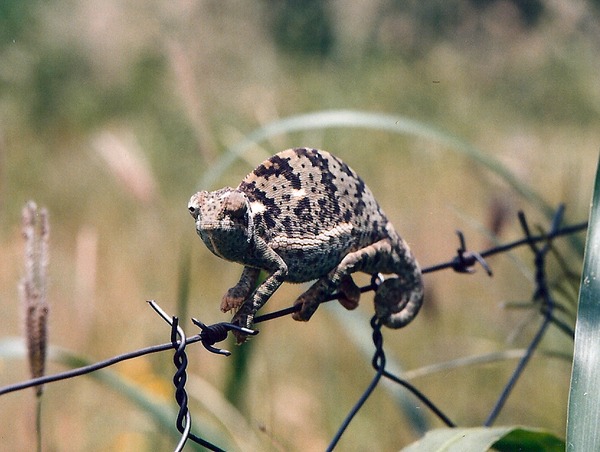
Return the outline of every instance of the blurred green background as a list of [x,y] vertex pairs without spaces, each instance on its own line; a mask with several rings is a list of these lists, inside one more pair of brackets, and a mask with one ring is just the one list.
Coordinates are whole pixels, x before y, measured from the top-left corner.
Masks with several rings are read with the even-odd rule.
[[[144,303],[152,298],[175,314],[181,272],[189,252],[191,267],[189,314],[208,324],[229,319],[218,310],[222,294],[236,282],[242,267],[214,258],[197,238],[186,205],[194,191],[234,185],[269,154],[294,146],[320,147],[340,156],[363,177],[424,267],[451,258],[458,245],[454,230],[462,229],[472,250],[491,246],[490,231],[503,242],[520,236],[515,212],[525,210],[532,224],[547,224],[538,206],[517,195],[504,181],[470,160],[431,140],[364,129],[339,128],[282,134],[258,145],[208,188],[199,183],[220,162],[226,150],[255,129],[291,115],[341,108],[405,116],[452,133],[492,156],[551,205],[567,202],[566,222],[586,220],[600,140],[600,5],[598,1],[436,0],[426,2],[387,0],[274,1],[34,1],[0,0],[0,330],[3,337],[21,335],[23,320],[16,287],[24,270],[19,212],[29,198],[49,209],[51,233],[50,280],[50,343],[99,359],[170,339],[168,328]],[[260,325],[261,335],[233,353],[247,353],[248,369],[232,384],[231,358],[208,355],[202,348],[190,349],[190,374],[231,398],[247,427],[210,413],[221,401],[192,398],[191,407],[197,427],[209,423],[231,447],[247,450],[323,450],[372,376],[369,359],[355,343],[369,344],[369,330],[351,329],[340,305],[320,309],[307,325],[286,318]],[[384,332],[388,355],[409,370],[459,357],[525,347],[539,321],[535,309],[505,310],[508,302],[529,302],[532,288],[531,255],[524,250],[489,260],[496,276],[489,280],[482,270],[469,277],[446,272],[426,276],[427,298],[424,312],[406,330]],[[48,386],[44,398],[43,436],[47,450],[170,450],[174,440],[117,392],[85,377]],[[550,332],[536,356],[498,420],[498,424],[526,424],[564,435],[572,344],[559,333]],[[461,426],[480,425],[516,363],[514,359],[417,377],[412,381]],[[395,450],[420,436],[386,390],[378,388],[339,443],[341,450]],[[0,441],[7,450],[28,450],[34,445],[32,392],[27,391],[0,397]],[[172,401],[170,357],[166,354],[124,363],[114,368],[161,401]],[[26,361],[0,360],[1,385],[28,378]],[[267,304],[266,311],[288,306],[303,288],[286,285]],[[366,325],[373,308],[368,293],[358,311],[347,314]],[[558,269],[553,275],[571,304],[577,290]],[[579,273],[581,255],[564,246],[568,268]],[[430,427],[442,426],[426,412]],[[48,373],[65,367],[50,363]],[[243,438],[233,443],[232,430]]]

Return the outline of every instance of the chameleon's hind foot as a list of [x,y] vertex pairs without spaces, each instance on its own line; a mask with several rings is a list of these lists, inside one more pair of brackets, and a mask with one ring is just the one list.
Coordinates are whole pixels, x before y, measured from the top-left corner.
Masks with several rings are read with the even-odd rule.
[[359,303],[360,298],[361,294],[360,288],[355,284],[351,276],[347,275],[342,281],[338,290],[339,295],[338,300],[341,305],[345,308],[349,310],[356,309]]

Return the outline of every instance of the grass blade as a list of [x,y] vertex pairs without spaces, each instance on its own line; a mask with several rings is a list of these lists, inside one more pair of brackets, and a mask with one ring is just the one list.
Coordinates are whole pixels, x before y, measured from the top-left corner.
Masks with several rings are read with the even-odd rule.
[[599,273],[600,265],[600,164],[596,176],[593,198],[589,221],[583,271],[581,280],[575,338],[575,345],[569,401],[567,428],[567,451],[585,451],[600,450],[600,397],[600,277]]

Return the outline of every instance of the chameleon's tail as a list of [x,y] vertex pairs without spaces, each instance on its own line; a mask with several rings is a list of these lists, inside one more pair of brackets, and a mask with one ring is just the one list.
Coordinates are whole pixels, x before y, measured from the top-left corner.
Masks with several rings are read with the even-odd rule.
[[422,305],[424,293],[420,269],[415,265],[414,272],[408,275],[395,275],[381,284],[377,290],[374,298],[375,310],[377,316],[387,327],[397,329],[405,326],[413,320],[418,313]]

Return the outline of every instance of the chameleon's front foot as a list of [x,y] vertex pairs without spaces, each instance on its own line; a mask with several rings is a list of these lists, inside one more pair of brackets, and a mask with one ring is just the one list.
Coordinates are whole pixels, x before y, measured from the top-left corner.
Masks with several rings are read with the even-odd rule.
[[222,299],[221,303],[220,308],[222,312],[228,312],[233,309],[236,309],[242,305],[247,295],[246,291],[236,286],[229,289]]
[[[234,315],[231,321],[232,324],[245,328],[252,329],[253,325],[254,314],[251,309],[247,303],[241,305],[241,306]],[[243,343],[248,339],[248,335],[240,331],[234,330],[232,332],[236,338],[236,342],[238,345]]]
[[256,287],[256,283],[260,273],[260,269],[249,267],[245,267],[240,279],[236,285],[228,290],[222,299],[220,308],[222,312],[229,312],[230,310],[239,308],[250,295]]

